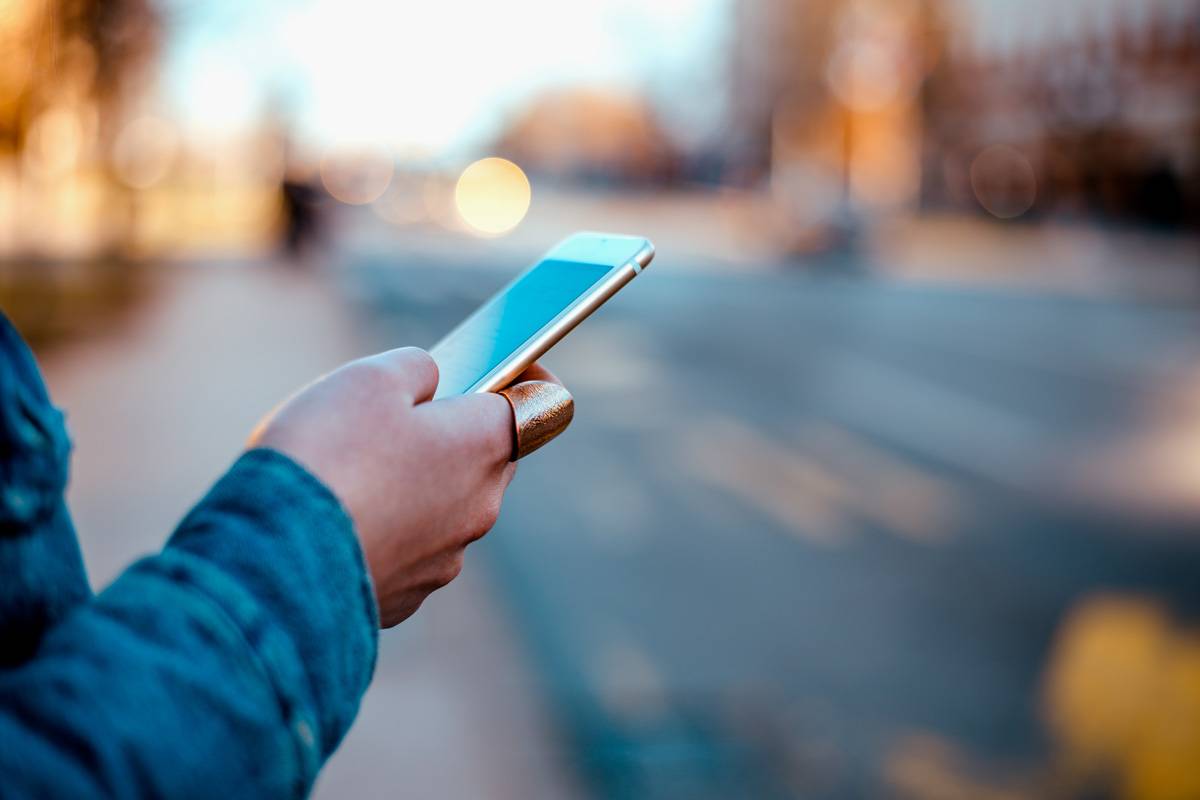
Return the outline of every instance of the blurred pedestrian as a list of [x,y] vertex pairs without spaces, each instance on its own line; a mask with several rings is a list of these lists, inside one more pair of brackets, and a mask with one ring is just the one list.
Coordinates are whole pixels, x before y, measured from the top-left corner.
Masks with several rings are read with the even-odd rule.
[[293,170],[288,170],[280,185],[282,228],[282,246],[284,254],[290,263],[299,264],[310,251],[320,241],[322,222],[321,194],[311,180]]

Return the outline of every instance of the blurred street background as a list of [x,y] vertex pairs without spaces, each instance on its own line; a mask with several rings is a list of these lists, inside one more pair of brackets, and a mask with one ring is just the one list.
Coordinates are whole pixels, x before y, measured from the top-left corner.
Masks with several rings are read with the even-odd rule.
[[554,242],[579,229],[647,235],[659,248],[653,266],[545,359],[576,395],[577,419],[561,441],[523,462],[496,529],[471,551],[464,576],[381,641],[380,661],[359,720],[317,784],[317,797],[522,798],[1200,798],[1200,3],[1195,0],[592,0],[374,4],[363,0],[0,0],[0,305],[33,343],[75,438],[71,500],[93,584],[100,589],[137,556],[159,548],[173,525],[238,452],[253,423],[289,392],[348,358],[404,344],[427,347]]

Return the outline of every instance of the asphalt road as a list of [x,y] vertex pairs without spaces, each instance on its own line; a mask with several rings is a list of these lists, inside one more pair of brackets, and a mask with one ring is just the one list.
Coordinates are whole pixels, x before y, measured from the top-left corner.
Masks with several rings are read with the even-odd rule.
[[[498,526],[474,554],[488,562],[570,747],[567,759],[598,798],[1103,795],[1153,773],[1187,781],[1191,762],[1160,755],[1157,773],[1119,731],[1171,729],[1184,755],[1200,738],[1170,726],[1192,712],[1175,701],[1200,679],[1200,660],[1170,655],[1195,638],[1200,611],[1200,515],[1188,490],[1198,464],[1162,455],[1200,429],[1186,427],[1200,382],[1200,316],[1190,307],[890,283],[832,271],[706,275],[652,268],[554,351],[548,361],[577,395],[577,419],[565,438],[523,463]],[[425,255],[351,258],[338,280],[360,307],[376,345],[430,344],[522,265],[481,268]],[[1169,717],[1146,720],[1150,704]]]

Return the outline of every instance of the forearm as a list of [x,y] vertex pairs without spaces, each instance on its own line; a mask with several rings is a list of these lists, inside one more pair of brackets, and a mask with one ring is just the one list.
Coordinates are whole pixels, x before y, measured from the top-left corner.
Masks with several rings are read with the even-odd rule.
[[283,796],[304,794],[351,722],[373,668],[378,623],[375,606],[351,523],[329,491],[286,457],[270,451],[254,451],[243,457],[181,524],[162,553],[133,566],[96,599],[78,609],[46,636],[36,656],[21,668],[0,674],[0,769],[5,789],[28,795]]

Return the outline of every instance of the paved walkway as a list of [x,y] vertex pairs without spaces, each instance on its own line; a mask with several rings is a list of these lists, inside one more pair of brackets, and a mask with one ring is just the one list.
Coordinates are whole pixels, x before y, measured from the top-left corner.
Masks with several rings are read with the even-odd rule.
[[[236,456],[249,429],[279,399],[314,376],[363,351],[357,326],[321,278],[262,266],[210,265],[162,268],[152,300],[105,333],[51,350],[42,359],[55,400],[67,409],[76,445],[70,497],[93,584],[101,588],[138,555],[158,548],[183,512]],[[383,636],[379,666],[359,720],[318,784],[316,797],[497,798],[572,797],[579,791],[554,750],[555,739],[503,611],[498,608],[482,565],[470,563],[462,579],[429,602],[416,620]]]

